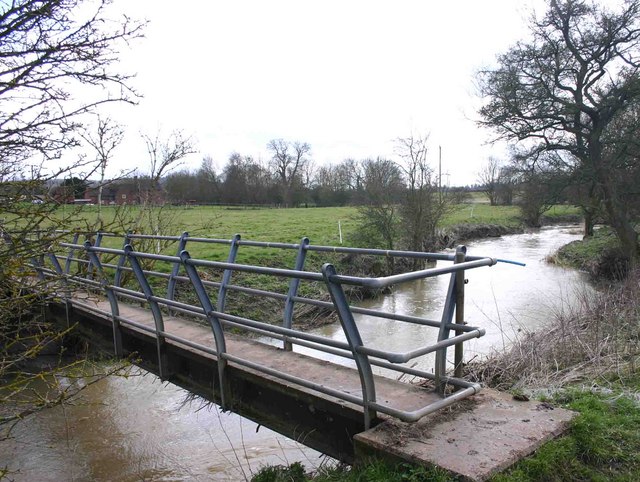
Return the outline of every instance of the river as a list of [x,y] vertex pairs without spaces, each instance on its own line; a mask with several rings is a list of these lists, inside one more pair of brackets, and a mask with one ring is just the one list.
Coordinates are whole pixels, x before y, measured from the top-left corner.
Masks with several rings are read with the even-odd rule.
[[[28,417],[14,428],[11,439],[0,443],[0,466],[10,469],[9,481],[115,481],[246,480],[262,465],[301,462],[308,468],[316,467],[325,460],[321,454],[233,414],[222,413],[214,406],[203,406],[199,401],[187,402],[188,393],[170,384],[162,383],[154,376],[134,368],[127,377],[108,377],[88,387],[73,401]],[[546,322],[554,310],[565,309],[571,305],[575,290],[585,289],[586,281],[581,273],[547,264],[543,259],[562,245],[581,237],[577,227],[562,226],[543,229],[535,232],[476,241],[468,245],[468,254],[492,256],[527,263],[526,267],[504,264],[469,271],[465,309],[466,318],[469,323],[486,329],[488,335],[466,345],[466,359],[505,347],[525,330],[534,330]],[[366,303],[371,308],[389,309],[402,305],[415,314],[440,319],[447,279],[442,277],[396,288],[391,294]],[[407,325],[361,317],[358,322],[365,343],[401,350],[425,342],[424,329],[417,331]],[[327,336],[342,338],[338,325],[330,325],[317,330]]]

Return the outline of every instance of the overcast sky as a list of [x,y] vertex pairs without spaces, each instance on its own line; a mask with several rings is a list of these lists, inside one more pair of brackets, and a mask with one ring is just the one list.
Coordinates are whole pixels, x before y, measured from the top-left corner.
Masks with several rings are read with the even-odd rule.
[[527,33],[524,20],[533,7],[540,8],[541,1],[488,0],[428,1],[198,1],[118,0],[114,7],[127,15],[150,20],[145,39],[134,44],[121,60],[125,68],[138,73],[133,85],[145,96],[138,106],[112,113],[127,125],[127,138],[112,162],[111,171],[137,164],[146,169],[145,150],[138,132],[170,132],[176,128],[194,136],[199,153],[188,158],[187,166],[196,168],[205,155],[211,156],[220,170],[233,151],[267,160],[266,143],[275,137],[310,143],[314,160],[319,165],[338,162],[346,158],[393,157],[395,137],[430,133],[430,160],[437,166],[438,146],[442,146],[443,171],[452,185],[474,183],[478,169],[489,155],[505,155],[504,146],[486,145],[492,134],[476,127],[478,100],[474,86],[474,72],[494,62],[496,55]]

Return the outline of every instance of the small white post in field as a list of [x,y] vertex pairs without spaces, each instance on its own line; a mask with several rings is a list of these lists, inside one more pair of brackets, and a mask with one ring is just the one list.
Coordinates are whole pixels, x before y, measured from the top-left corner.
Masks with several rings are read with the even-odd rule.
[[342,246],[343,241],[342,234],[341,226],[341,222],[339,219],[338,223],[339,235],[339,241]]

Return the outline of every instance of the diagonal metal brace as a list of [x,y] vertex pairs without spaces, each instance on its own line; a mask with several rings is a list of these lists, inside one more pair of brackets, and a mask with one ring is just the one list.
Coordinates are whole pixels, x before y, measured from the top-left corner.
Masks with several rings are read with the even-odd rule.
[[191,257],[187,251],[181,251],[180,256],[181,260],[187,274],[195,290],[197,296],[210,324],[213,334],[216,346],[218,371],[218,381],[220,393],[221,407],[226,410],[229,407],[228,386],[225,375],[227,362],[226,357],[226,343],[222,325],[219,318],[213,314],[216,310],[207,293],[205,287],[195,266],[190,263]]

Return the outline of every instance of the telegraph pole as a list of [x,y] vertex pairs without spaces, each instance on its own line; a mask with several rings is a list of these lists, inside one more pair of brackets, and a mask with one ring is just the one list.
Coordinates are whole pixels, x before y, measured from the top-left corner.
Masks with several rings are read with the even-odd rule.
[[442,202],[442,164],[441,166],[442,160],[442,150],[440,144],[439,146],[439,171],[438,180],[439,196],[439,200],[441,204]]

